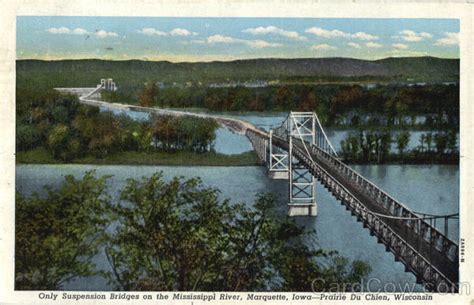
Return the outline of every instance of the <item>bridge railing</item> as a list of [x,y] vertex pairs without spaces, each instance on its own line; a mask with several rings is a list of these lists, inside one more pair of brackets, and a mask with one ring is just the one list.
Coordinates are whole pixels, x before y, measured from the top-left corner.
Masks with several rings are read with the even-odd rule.
[[453,262],[457,262],[458,258],[458,245],[453,241],[443,234],[435,227],[434,227],[421,218],[404,205],[396,200],[373,183],[335,157],[316,146],[312,145],[311,148],[313,153],[319,154],[334,166],[367,192],[374,198],[376,198],[376,202],[380,205],[392,216],[399,219],[407,228],[416,234],[421,236],[425,241],[433,246],[439,251],[445,254],[448,259]]

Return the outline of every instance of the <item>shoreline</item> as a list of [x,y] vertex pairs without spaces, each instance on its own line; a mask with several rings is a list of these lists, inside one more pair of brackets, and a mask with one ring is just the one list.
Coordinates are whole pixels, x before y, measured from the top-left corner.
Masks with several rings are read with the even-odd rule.
[[[15,165],[39,164],[44,165],[113,165],[146,166],[173,166],[177,167],[188,166],[211,166],[234,167],[257,166],[262,166],[262,164],[258,159],[256,153],[252,151],[245,152],[240,154],[228,155],[216,153],[209,153],[178,152],[174,153],[160,152],[149,153],[141,152],[121,152],[104,158],[100,158],[89,156],[84,158],[65,161],[56,160],[43,148],[39,148],[28,151],[16,152]],[[420,162],[420,160],[407,160],[407,162],[396,160],[383,163],[369,162],[349,162],[342,160],[348,165],[433,165],[454,165],[459,166],[459,162],[426,162]]]
[[242,166],[255,166],[260,164],[255,152],[251,151],[233,155],[228,155],[209,152],[205,153],[181,152],[172,153],[166,152],[156,152],[150,153],[129,151],[131,152],[122,152],[111,155],[104,158],[99,158],[92,156],[88,156],[83,158],[64,161],[54,159],[44,148],[38,148],[33,150],[17,152],[15,158],[15,164],[37,164],[60,165],[72,164],[93,165],[124,165],[147,166]]

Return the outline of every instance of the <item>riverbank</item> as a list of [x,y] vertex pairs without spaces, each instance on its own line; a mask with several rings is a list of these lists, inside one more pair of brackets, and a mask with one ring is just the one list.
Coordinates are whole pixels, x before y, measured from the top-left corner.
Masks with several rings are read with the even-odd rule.
[[88,156],[65,162],[55,159],[45,148],[38,148],[28,151],[21,151],[16,153],[16,164],[86,164],[109,165],[158,165],[181,166],[246,166],[257,165],[259,162],[256,154],[252,151],[239,154],[229,155],[209,152],[207,153],[196,153],[184,151],[172,153],[162,152],[149,152],[151,153],[130,151],[124,152],[119,152],[103,158],[99,158],[92,156]]

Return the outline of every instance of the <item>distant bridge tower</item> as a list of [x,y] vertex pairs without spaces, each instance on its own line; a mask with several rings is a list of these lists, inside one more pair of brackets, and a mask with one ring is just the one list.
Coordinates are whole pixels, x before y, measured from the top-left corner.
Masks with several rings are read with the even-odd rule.
[[101,79],[101,83],[100,85],[102,89],[109,91],[115,92],[117,89],[115,82],[114,83],[113,79],[109,78],[110,79]]

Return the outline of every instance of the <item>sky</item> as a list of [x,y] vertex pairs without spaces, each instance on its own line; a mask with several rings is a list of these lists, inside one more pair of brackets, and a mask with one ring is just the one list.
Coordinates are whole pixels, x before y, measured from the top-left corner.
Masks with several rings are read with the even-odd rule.
[[459,19],[411,19],[285,18],[226,18],[140,17],[50,17],[22,16],[17,18],[17,59],[38,59],[51,60],[92,58],[118,60],[138,59],[143,60],[167,60],[173,62],[222,61],[255,58],[299,58],[344,57],[373,60],[389,57],[420,56],[432,56],[446,58],[459,58]]

